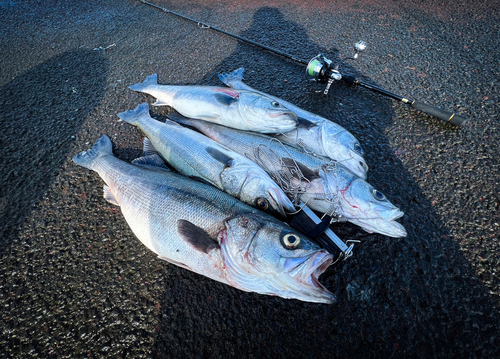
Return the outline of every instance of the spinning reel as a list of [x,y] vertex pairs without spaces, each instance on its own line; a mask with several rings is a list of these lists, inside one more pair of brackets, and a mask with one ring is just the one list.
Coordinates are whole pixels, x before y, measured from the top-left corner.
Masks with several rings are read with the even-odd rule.
[[333,66],[333,62],[327,58],[324,54],[319,54],[310,60],[306,68],[306,75],[310,76],[316,81],[322,83],[328,83],[323,93],[323,94],[327,95],[331,86],[334,81],[340,81],[343,77],[339,70],[340,65],[347,60],[356,59],[362,51],[363,52],[366,48],[366,44],[364,41],[360,41],[354,45],[355,56],[342,59],[339,64]]
[[308,61],[279,50],[211,26],[151,3],[145,0],[137,0],[147,5],[197,24],[200,28],[209,29],[219,32],[261,48],[299,63],[306,65],[306,74],[319,82],[328,83],[323,93],[327,95],[331,86],[334,81],[342,80],[354,85],[357,85],[381,94],[410,106],[419,111],[424,112],[439,119],[457,126],[461,126],[468,120],[463,116],[449,111],[398,95],[374,85],[368,84],[353,76],[342,75],[339,71],[339,67],[342,62],[351,59],[356,59],[360,53],[366,49],[366,44],[362,40],[355,45],[355,55],[351,58],[345,58],[338,64],[333,66],[331,61],[325,55],[320,54]]

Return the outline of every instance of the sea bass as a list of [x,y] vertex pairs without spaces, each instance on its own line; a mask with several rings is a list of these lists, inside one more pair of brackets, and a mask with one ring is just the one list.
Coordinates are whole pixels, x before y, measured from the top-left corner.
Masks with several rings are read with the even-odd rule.
[[141,129],[161,157],[183,175],[201,179],[248,204],[271,214],[286,217],[286,212],[295,212],[294,206],[277,184],[256,164],[247,158],[237,153],[197,132],[169,120],[163,123],[154,119],[150,116],[148,103],[143,103],[133,110],[126,111],[118,114],[121,119]]
[[295,129],[287,133],[278,134],[274,136],[284,142],[298,145],[307,151],[318,155],[328,157],[341,163],[362,179],[366,179],[367,175],[368,167],[363,157],[363,150],[357,139],[348,131],[339,125],[320,116],[307,111],[297,106],[276,97],[254,89],[243,82],[244,69],[240,68],[229,74],[225,73],[218,75],[222,82],[233,89],[253,91],[260,94],[270,97],[298,115],[299,126]]
[[[404,213],[390,202],[381,192],[340,164],[329,159],[314,156],[299,148],[280,141],[266,135],[232,129],[222,126],[193,119],[188,119],[178,114],[173,113],[168,116],[177,122],[193,127],[212,139],[236,152],[244,155],[261,166],[280,186],[288,196],[294,200],[298,197],[312,209],[322,213],[328,214],[332,213],[340,217],[339,221],[348,221],[359,226],[369,233],[379,233],[393,237],[405,237],[407,233],[403,226],[395,220],[401,217]],[[284,180],[279,181],[276,174]]]
[[165,170],[126,163],[113,156],[111,140],[103,135],[90,150],[79,153],[72,160],[77,164],[97,172],[106,184],[104,194],[108,201],[119,206],[129,226],[141,242],[161,258],[169,262],[241,290],[322,303],[333,303],[335,296],[319,283],[318,278],[332,262],[332,255],[321,249],[307,238],[276,219],[241,202],[229,195],[211,186]]
[[297,126],[297,115],[273,99],[252,91],[230,89],[226,87],[202,86],[159,85],[157,81],[157,74],[152,74],[144,82],[129,86],[130,89],[152,95],[157,99],[155,106],[166,105],[172,107],[184,116],[203,120],[239,129],[267,133],[288,132],[294,130]]

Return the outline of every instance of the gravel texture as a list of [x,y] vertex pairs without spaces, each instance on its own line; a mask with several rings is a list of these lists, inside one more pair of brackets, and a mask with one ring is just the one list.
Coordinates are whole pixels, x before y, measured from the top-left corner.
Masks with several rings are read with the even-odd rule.
[[[432,1],[245,1],[241,2],[152,0],[176,12],[307,59],[323,52],[333,59],[352,54],[352,44],[363,38],[370,46],[360,59],[344,67],[344,71],[399,94],[456,111],[470,119],[461,129],[434,119],[372,92],[336,82],[328,98],[314,92],[323,86],[307,81],[302,66],[132,0],[60,1],[0,0],[0,137],[1,145],[0,168],[0,358],[79,358],[83,357],[178,358],[282,358],[346,358],[463,358],[500,357],[500,248],[499,71],[500,3],[496,0]],[[155,72],[163,84],[219,84],[217,74],[243,66],[248,85],[278,96],[339,123],[353,133],[363,145],[370,168],[368,181],[406,212],[401,222],[409,233],[403,240],[365,233],[351,225],[335,225],[333,229],[343,240],[360,240],[353,257],[335,264],[322,277],[322,282],[339,297],[335,305],[314,304],[238,291],[157,259],[130,231],[118,208],[102,199],[102,180],[95,174],[72,163],[71,159],[77,152],[88,149],[103,133],[111,137],[118,157],[128,161],[140,155],[142,134],[115,115],[151,98],[126,88]]]

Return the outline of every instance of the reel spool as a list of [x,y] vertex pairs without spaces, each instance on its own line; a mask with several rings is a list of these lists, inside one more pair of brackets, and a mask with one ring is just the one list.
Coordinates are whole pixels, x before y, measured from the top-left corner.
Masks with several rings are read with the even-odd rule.
[[[353,57],[349,57],[342,60],[333,68],[333,62],[329,59],[323,54],[319,54],[310,60],[306,68],[306,75],[310,76],[314,80],[318,82],[323,83],[328,82],[331,86],[331,82],[341,80],[342,76],[338,70],[340,65],[347,60],[356,59],[362,51],[363,52],[366,48],[366,44],[364,41],[360,41],[354,45],[354,49],[355,53]],[[330,86],[327,86],[326,95]]]

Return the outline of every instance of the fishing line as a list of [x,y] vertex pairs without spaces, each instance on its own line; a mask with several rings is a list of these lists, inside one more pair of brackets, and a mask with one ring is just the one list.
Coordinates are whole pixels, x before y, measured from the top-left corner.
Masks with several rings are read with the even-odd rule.
[[355,56],[342,59],[338,64],[335,64],[323,54],[319,54],[310,60],[308,60],[295,56],[274,48],[220,29],[154,4],[144,0],[137,0],[142,3],[162,11],[195,23],[201,28],[205,28],[213,30],[263,49],[304,65],[306,65],[306,74],[319,83],[328,83],[322,93],[327,95],[333,82],[342,80],[352,85],[356,85],[385,96],[411,107],[418,111],[422,112],[448,123],[458,126],[462,126],[468,120],[463,116],[435,106],[428,105],[420,101],[396,94],[375,85],[369,84],[354,76],[344,75],[339,70],[340,66],[348,60],[356,59],[360,53],[366,49],[366,44],[361,41],[354,46]]

